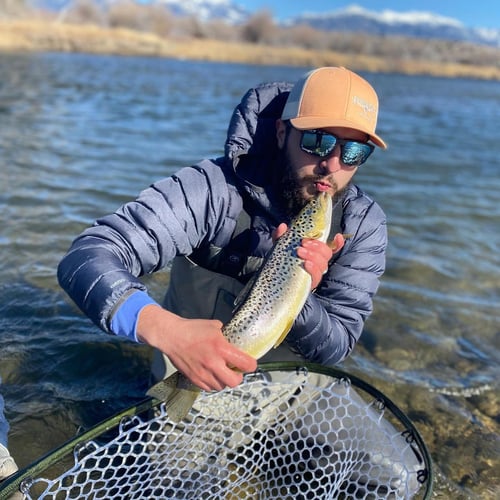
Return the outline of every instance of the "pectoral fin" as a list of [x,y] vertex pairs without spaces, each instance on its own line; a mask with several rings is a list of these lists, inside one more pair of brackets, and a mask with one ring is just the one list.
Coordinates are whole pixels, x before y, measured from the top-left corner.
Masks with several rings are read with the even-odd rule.
[[289,332],[294,322],[294,320],[292,319],[286,324],[284,329],[280,336],[275,343],[273,347],[273,348],[277,348],[284,340]]
[[318,239],[322,236],[322,232],[318,230],[314,229],[313,229],[307,233],[305,237],[312,239]]

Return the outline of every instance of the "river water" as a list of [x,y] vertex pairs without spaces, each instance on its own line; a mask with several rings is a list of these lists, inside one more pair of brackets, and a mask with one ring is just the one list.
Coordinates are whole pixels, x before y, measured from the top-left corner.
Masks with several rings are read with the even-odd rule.
[[[75,308],[56,283],[56,266],[74,237],[99,216],[114,210],[150,183],[204,157],[221,155],[229,115],[249,86],[268,80],[294,80],[308,68],[268,67],[135,58],[61,54],[0,55],[0,377],[11,429],[9,446],[20,466],[25,466],[93,424],[140,399],[147,388],[150,350],[103,334]],[[433,498],[484,499],[500,498],[499,374],[500,350],[500,140],[500,82],[374,74],[363,74],[377,88],[381,103],[378,132],[390,143],[387,152],[377,151],[357,175],[357,182],[382,205],[388,216],[390,242],[387,257],[387,270],[375,301],[375,310],[353,355],[340,366],[381,390],[411,418],[430,450],[436,470]],[[164,273],[147,280],[153,294],[160,300],[168,276]]]

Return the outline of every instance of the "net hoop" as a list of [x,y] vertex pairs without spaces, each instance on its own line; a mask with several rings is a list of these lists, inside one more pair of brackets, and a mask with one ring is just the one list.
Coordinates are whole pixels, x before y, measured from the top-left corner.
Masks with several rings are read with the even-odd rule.
[[[358,498],[413,498],[430,499],[432,494],[433,472],[431,457],[421,436],[408,417],[387,397],[374,387],[355,376],[338,369],[310,363],[285,362],[261,363],[256,372],[245,375],[244,383],[236,389],[227,389],[218,393],[202,393],[201,397],[219,394],[229,400],[229,406],[235,401],[249,396],[239,390],[256,385],[262,390],[265,386],[265,394],[272,393],[275,387],[281,388],[289,384],[289,377],[299,377],[301,381],[312,376],[331,379],[342,394],[346,391],[352,400],[354,395],[348,391],[353,387],[365,402],[373,422],[373,415],[378,415],[378,423],[391,419],[402,443],[418,458],[418,470],[414,471],[419,485],[418,490],[408,496],[402,492],[401,496],[389,494],[386,497],[375,493],[373,497],[369,492]],[[104,451],[109,454],[112,449],[118,447],[116,439],[102,443],[103,436],[112,432],[129,436],[148,425],[158,424],[158,419],[168,420],[168,413],[162,401],[149,397],[139,403],[120,412],[70,440],[58,448],[48,453],[32,464],[19,471],[0,484],[0,500],[7,500],[14,494],[20,491],[26,495],[28,499],[77,498],[72,496],[57,496],[56,492],[49,495],[30,496],[33,487],[44,481],[53,485],[60,481],[62,485],[68,479],[69,469],[55,479],[45,479],[52,469],[71,458],[75,461],[73,469],[77,470],[88,457]],[[309,406],[309,396],[299,404],[288,402],[292,399],[299,401],[301,396],[290,397],[288,393],[286,405],[281,401],[281,406],[294,418],[306,418],[307,412],[303,412],[304,402]],[[240,498],[253,498],[275,498],[264,493],[255,493],[259,487],[246,481],[239,491]],[[80,495],[78,498],[122,498],[124,496],[108,497],[100,496],[89,490],[84,496]],[[335,496],[308,496],[304,494],[293,498],[345,498],[341,495]],[[187,493],[186,496],[168,496],[164,498],[212,498],[212,496],[191,497]],[[171,458],[175,463],[186,462],[185,456]],[[203,412],[197,412],[193,418],[195,424],[200,421]],[[176,448],[180,445],[177,441],[171,442],[173,434],[169,433],[170,444]],[[222,405],[222,416],[227,415],[228,405]],[[269,383],[268,379],[274,377],[285,380]],[[157,435],[161,434],[151,427],[147,433]],[[126,498],[149,498],[132,495]],[[236,463],[239,468],[242,463],[241,457]],[[149,417],[156,411],[156,420]],[[249,446],[240,442],[239,448]],[[208,484],[214,479],[207,476]],[[363,477],[362,471],[355,477]],[[195,431],[189,436],[192,441],[194,435]],[[222,469],[216,469],[219,476]],[[321,398],[322,407],[325,408],[324,402]],[[356,498],[347,494],[346,498]],[[161,445],[165,449],[165,441]],[[214,439],[211,434],[211,444]],[[221,498],[231,498],[229,495]],[[255,444],[251,447],[255,451]],[[203,473],[208,472],[205,467]],[[203,446],[208,446],[204,441]],[[303,420],[299,423],[303,426]],[[270,420],[268,415],[266,421]],[[202,424],[206,421],[202,419]]]

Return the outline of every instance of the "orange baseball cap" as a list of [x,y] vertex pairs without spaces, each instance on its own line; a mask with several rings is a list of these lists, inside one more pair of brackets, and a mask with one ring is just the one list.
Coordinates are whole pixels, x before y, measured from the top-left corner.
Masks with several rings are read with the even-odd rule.
[[358,75],[343,67],[323,67],[311,71],[304,75],[294,86],[289,95],[281,117],[284,120],[289,120],[294,127],[300,130],[317,129],[332,127],[346,127],[361,131],[369,135],[371,142],[385,150],[388,146],[375,132],[378,113],[378,97],[372,86],[365,80]]

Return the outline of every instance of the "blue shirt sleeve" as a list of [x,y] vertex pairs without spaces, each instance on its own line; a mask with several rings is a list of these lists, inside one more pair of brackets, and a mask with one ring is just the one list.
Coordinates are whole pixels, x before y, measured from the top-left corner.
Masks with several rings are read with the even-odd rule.
[[137,338],[136,329],[137,325],[137,321],[139,314],[144,307],[151,304],[158,305],[146,292],[138,290],[130,295],[119,307],[115,313],[111,321],[111,331],[118,336],[127,338],[136,342],[140,342]]

